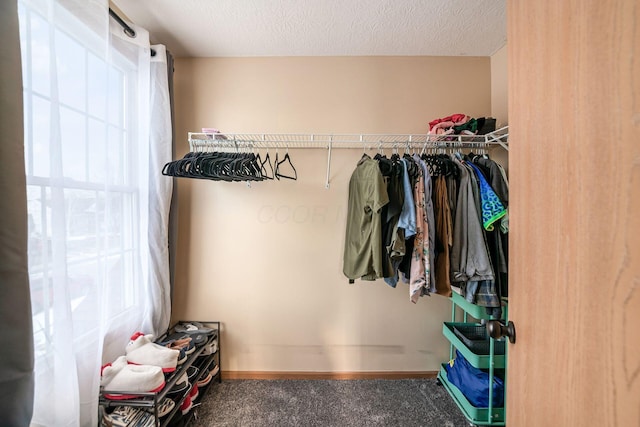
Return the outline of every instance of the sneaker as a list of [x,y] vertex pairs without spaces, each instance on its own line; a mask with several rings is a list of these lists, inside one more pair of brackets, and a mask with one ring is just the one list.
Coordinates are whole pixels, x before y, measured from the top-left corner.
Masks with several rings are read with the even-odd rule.
[[219,367],[217,364],[211,371],[212,376],[215,376],[219,371]]
[[179,349],[179,356],[177,361],[177,365],[182,365],[187,359],[188,358],[186,353],[184,349]]
[[102,425],[108,427],[155,427],[155,421],[153,415],[139,408],[121,406],[116,408],[113,412],[104,414],[102,420]]
[[137,419],[134,423],[129,426],[131,427],[155,427],[156,423],[155,422],[154,415],[150,414],[145,411],[140,411],[144,413],[141,417]]
[[210,328],[205,327],[202,323],[198,322],[181,322],[175,326],[175,332],[181,332],[189,334],[204,334],[211,335],[215,330]]
[[179,339],[183,339],[186,337],[190,338],[194,349],[189,351],[194,352],[196,347],[200,347],[205,344],[206,344],[210,337],[205,333],[194,333],[188,334],[181,332],[175,332],[166,337],[164,342]]
[[193,366],[189,366],[186,372],[186,373],[188,377],[188,381],[192,384],[197,377],[199,371],[197,367]]
[[200,355],[203,356],[211,355],[216,353],[217,351],[217,339],[206,345],[204,349],[201,353]]
[[170,349],[152,342],[152,336],[143,334],[139,332],[132,336],[130,341],[125,350],[126,354],[126,359],[130,364],[160,366],[163,372],[170,372],[175,371],[180,352],[177,350]]
[[167,395],[173,396],[178,395],[182,395],[190,386],[187,375],[185,373],[178,379],[174,385],[167,393]]
[[196,384],[200,387],[203,387],[209,384],[213,376],[209,370],[205,370],[200,380],[198,380]]
[[195,350],[195,345],[191,337],[187,335],[183,335],[178,338],[172,339],[167,339],[161,342],[157,342],[157,344],[164,346],[171,349],[182,350],[188,355],[192,354]]
[[209,338],[208,334],[200,333],[190,334],[196,347],[200,347],[204,345],[208,342]]
[[136,420],[142,416],[140,409],[128,406],[116,406],[112,412],[108,413],[104,411],[103,418],[103,424],[107,426],[114,427],[126,427],[133,424]]
[[187,396],[180,407],[180,409],[182,413],[182,415],[185,415],[192,409],[193,405],[192,401],[190,396]]
[[[167,415],[173,410],[175,406],[175,402],[171,399],[166,397],[161,401],[163,402],[159,403],[157,407],[158,417],[163,417]],[[151,413],[155,412],[153,408],[146,408],[145,410]]]
[[192,402],[196,400],[197,399],[199,395],[199,391],[198,386],[197,384],[194,384],[189,395],[190,398]]

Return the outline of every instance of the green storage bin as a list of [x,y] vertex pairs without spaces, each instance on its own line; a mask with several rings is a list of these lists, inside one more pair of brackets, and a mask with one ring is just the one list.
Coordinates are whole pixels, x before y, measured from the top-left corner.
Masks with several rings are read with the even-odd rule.
[[[485,325],[469,324],[460,325],[460,323],[452,326],[454,334],[474,353],[480,355],[490,355],[490,338],[487,332]],[[505,340],[496,340],[494,343],[494,355],[505,355]]]
[[[490,360],[490,356],[488,351],[484,354],[479,354],[475,352],[462,341],[454,331],[454,327],[460,330],[466,330],[470,327],[476,327],[481,325],[473,323],[443,322],[443,334],[451,343],[454,347],[458,349],[469,362],[472,366],[482,369],[489,369],[491,361]],[[496,354],[494,348],[494,354],[493,358],[494,368],[505,368],[506,364],[506,359],[504,353],[504,342],[502,354]],[[499,342],[500,341],[494,341],[494,345]]]

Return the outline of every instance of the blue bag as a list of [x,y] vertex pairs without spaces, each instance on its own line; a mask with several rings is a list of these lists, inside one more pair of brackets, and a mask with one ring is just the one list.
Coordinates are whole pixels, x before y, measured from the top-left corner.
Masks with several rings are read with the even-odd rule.
[[[448,381],[459,389],[472,405],[479,408],[485,408],[489,406],[489,374],[473,366],[456,350],[456,359],[446,365],[447,377]],[[504,385],[503,380],[494,375],[493,383],[493,407],[503,407],[504,403]]]

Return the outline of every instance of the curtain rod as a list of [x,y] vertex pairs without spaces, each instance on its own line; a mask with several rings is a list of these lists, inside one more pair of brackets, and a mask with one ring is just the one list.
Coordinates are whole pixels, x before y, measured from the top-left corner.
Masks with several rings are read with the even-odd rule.
[[[136,34],[135,30],[124,21],[113,9],[109,8],[109,15],[123,28],[123,32],[130,38],[135,38]],[[151,57],[156,55],[155,49],[150,49],[151,53]]]

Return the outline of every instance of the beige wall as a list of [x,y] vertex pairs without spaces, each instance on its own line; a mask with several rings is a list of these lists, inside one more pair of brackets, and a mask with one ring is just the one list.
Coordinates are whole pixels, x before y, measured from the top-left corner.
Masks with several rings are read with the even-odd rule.
[[508,89],[507,66],[507,45],[506,45],[491,56],[491,104],[492,116],[497,119],[496,124],[498,128],[508,125]]
[[[382,281],[348,283],[341,270],[349,179],[362,150],[335,150],[332,162],[331,189],[325,189],[326,150],[290,150],[299,174],[299,181],[260,182],[252,185],[179,179],[179,230],[174,319],[223,320],[224,370],[237,371],[434,371],[450,356],[447,341],[441,336],[442,322],[450,318],[450,302],[440,296],[424,297],[415,305],[410,303],[407,284],[392,289]],[[426,133],[428,120],[459,112],[480,116],[491,114],[490,58],[390,57],[327,57],[319,58],[254,58],[178,59],[175,69],[177,156],[188,151],[187,132],[215,126],[226,132],[327,133]]]

